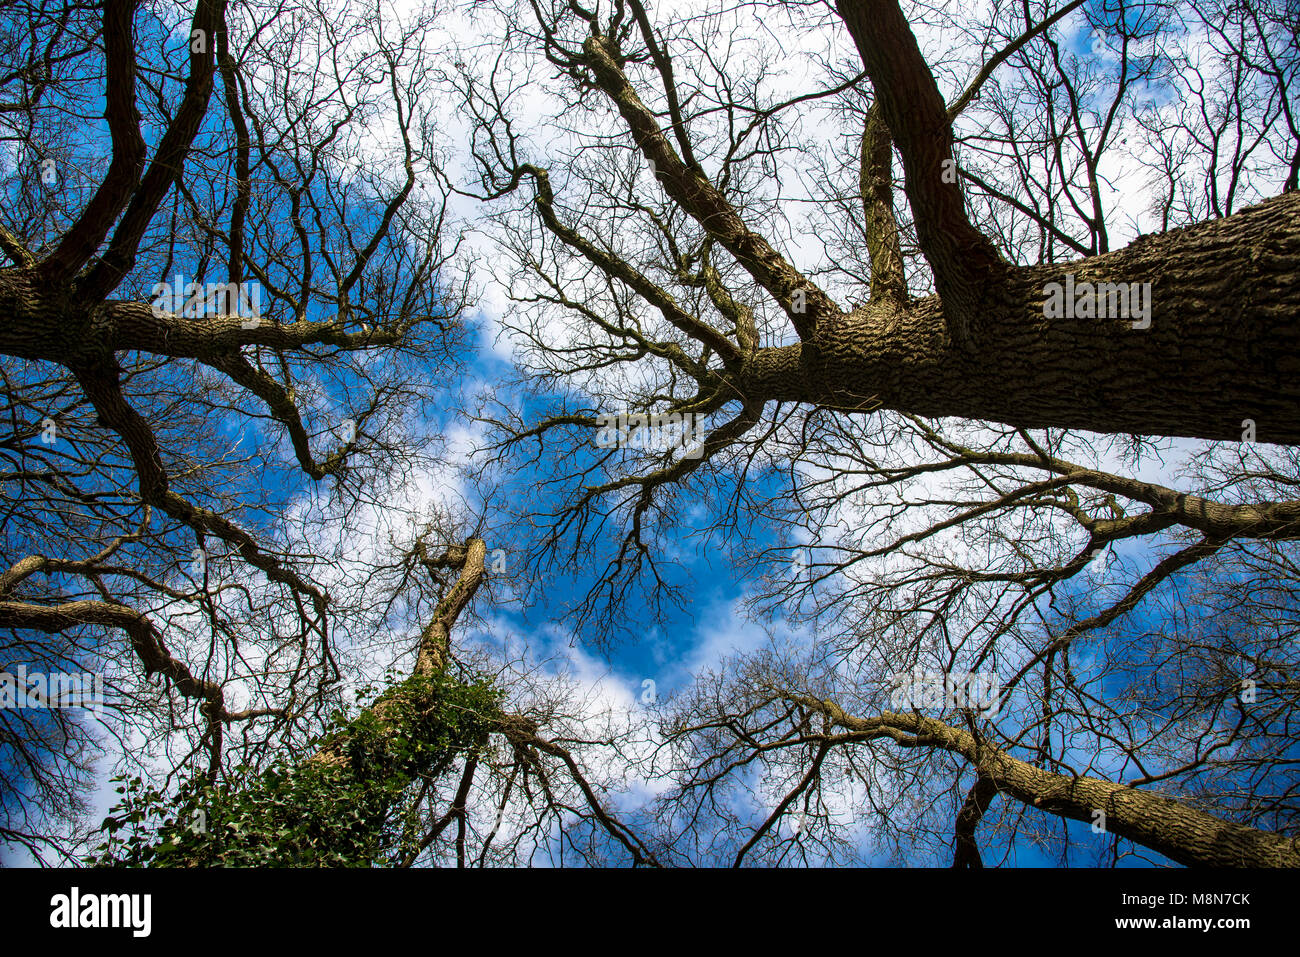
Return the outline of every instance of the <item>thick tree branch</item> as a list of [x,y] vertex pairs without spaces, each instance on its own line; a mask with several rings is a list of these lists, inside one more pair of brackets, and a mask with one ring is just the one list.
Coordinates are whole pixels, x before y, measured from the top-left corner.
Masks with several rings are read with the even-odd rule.
[[839,0],[837,8],[855,41],[872,84],[885,124],[892,134],[903,161],[906,192],[914,215],[919,244],[934,274],[935,282],[953,338],[964,346],[972,346],[977,325],[987,318],[985,293],[1002,272],[1003,263],[990,241],[969,222],[954,165],[951,125],[939,90],[896,0]]
[[981,774],[966,796],[955,823],[953,868],[984,868],[975,834],[979,823],[998,792],[997,784],[991,777]]
[[1092,777],[1063,775],[1043,770],[979,739],[969,732],[919,714],[883,713],[870,719],[847,714],[835,702],[787,692],[782,697],[825,715],[861,742],[888,737],[909,747],[932,747],[964,757],[1002,793],[1044,812],[1093,824],[1097,810],[1106,812],[1106,830],[1189,866],[1232,867],[1300,867],[1300,843],[1296,839],[1226,821],[1182,801]]
[[105,177],[74,225],[64,234],[57,247],[38,267],[41,282],[51,284],[67,281],[90,259],[127,203],[139,180],[143,166],[146,148],[139,129],[140,117],[135,104],[135,49],[133,21],[137,0],[105,0],[102,23],[106,65],[105,118],[109,127],[112,155]]
[[[883,407],[926,417],[956,416],[1031,428],[1054,427],[1098,432],[1242,440],[1245,419],[1256,422],[1259,442],[1300,444],[1300,194],[1289,193],[1227,217],[1140,239],[1124,249],[1070,263],[1010,269],[982,304],[984,318],[974,352],[956,349],[943,333],[937,296],[916,301],[903,311],[869,304],[819,332],[814,350],[805,344],[762,349],[749,358],[740,377],[719,373],[735,390],[752,398],[852,406],[872,397]],[[1098,284],[1125,285],[1128,296],[1149,296],[1149,314],[1110,312],[1110,293],[1101,294],[1108,315],[1046,316],[1050,284],[1070,285],[1095,306]]]
[[865,215],[865,231],[872,272],[870,298],[904,302],[907,297],[907,287],[893,202],[892,140],[878,103],[874,103],[867,112],[862,135],[859,184]]
[[134,267],[136,251],[144,234],[171,186],[181,175],[185,159],[207,108],[213,85],[215,33],[224,16],[225,0],[197,0],[191,27],[189,74],[180,104],[160,142],[150,163],[119,222],[108,247],[98,262],[78,285],[79,295],[94,302],[110,293]]
[[621,67],[619,53],[611,39],[595,34],[584,43],[585,63],[591,68],[598,86],[614,103],[631,132],[637,148],[654,164],[655,175],[670,197],[726,249],[755,280],[772,295],[790,319],[801,339],[811,339],[820,323],[839,317],[841,309],[822,291],[783,258],[762,236],[750,229],[727,199],[700,171],[687,165],[675,152],[649,108],[641,101]]

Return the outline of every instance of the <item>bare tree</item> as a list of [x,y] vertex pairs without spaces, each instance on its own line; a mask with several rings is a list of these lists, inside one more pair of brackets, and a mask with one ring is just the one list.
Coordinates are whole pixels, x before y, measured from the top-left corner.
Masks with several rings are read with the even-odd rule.
[[[664,768],[678,783],[659,808],[681,858],[780,861],[857,855],[849,822],[869,822],[898,851],[941,848],[961,865],[982,860],[974,833],[999,792],[1001,835],[1042,836],[1068,855],[1046,825],[1072,818],[1102,825],[1104,859],[1148,847],[1182,863],[1295,864],[1295,803],[1289,787],[1296,464],[1289,449],[1263,451],[1255,442],[1296,443],[1297,395],[1284,370],[1294,349],[1297,238],[1294,11],[1280,4],[1117,4],[1102,11],[995,4],[993,19],[952,23],[927,7],[894,3],[784,4],[675,15],[629,0],[604,6],[521,4],[495,50],[460,80],[484,197],[496,201],[502,247],[512,254],[510,329],[526,344],[521,378],[553,404],[541,418],[501,407],[484,413],[499,435],[494,460],[544,467],[532,567],[591,560],[596,582],[579,614],[585,635],[612,641],[630,602],[686,601],[690,584],[673,575],[664,547],[687,525],[769,575],[755,602],[803,621],[817,638],[813,649],[784,648],[702,678],[664,717]],[[892,700],[907,674],[955,676],[994,673],[1001,697],[978,708],[950,694],[905,712]],[[1118,249],[1120,176],[1145,195],[1159,230]],[[704,420],[698,448],[647,448],[630,438],[670,414]],[[564,134],[541,144],[515,100],[553,104]],[[1138,471],[1175,452],[1186,460],[1185,488],[1136,478]],[[751,826],[722,794],[739,790],[769,809]],[[1083,55],[1062,32],[1075,16],[1093,29],[1093,49]],[[792,90],[780,74],[793,58],[812,79]],[[1170,444],[1171,435],[1243,442],[1240,446]],[[1150,304],[1117,309],[1120,285]],[[591,442],[622,411],[617,440]],[[682,517],[685,504],[710,516],[704,529]]]
[[[907,431],[874,438],[843,427],[802,453],[802,466],[826,465],[764,509],[789,530],[785,544],[756,554],[754,566],[768,571],[754,604],[812,629],[812,648],[782,648],[732,664],[684,695],[663,719],[666,752],[682,786],[663,803],[667,821],[748,783],[742,769],[763,766],[774,809],[743,847],[729,846],[733,860],[855,854],[854,828],[870,826],[877,841],[903,855],[948,854],[957,866],[982,863],[975,830],[989,812],[984,839],[1005,854],[1013,836],[1040,839],[1067,859],[1109,863],[1147,847],[1181,863],[1220,866],[1294,866],[1296,811],[1292,769],[1295,707],[1295,521],[1269,522],[1295,506],[1280,495],[1295,485],[1295,455],[1206,456],[1187,479],[1215,489],[1215,499],[1131,479],[1064,459],[1062,441],[1096,454],[1075,438],[1006,433],[1000,449],[975,450],[916,420]],[[1045,828],[1040,812],[1093,825],[1090,841]]]
[[[301,735],[335,707],[348,619],[365,622],[367,608],[330,583],[332,557],[310,540],[311,510],[286,511],[286,502],[326,479],[339,509],[356,508],[421,466],[431,438],[413,416],[459,343],[459,290],[445,265],[455,239],[444,235],[445,207],[417,178],[432,182],[429,107],[413,95],[427,54],[416,41],[429,17],[389,32],[362,9],[198,2],[191,17],[177,23],[132,1],[101,5],[6,3],[0,123],[11,151],[0,243],[10,262],[0,273],[7,330],[3,353],[7,436],[0,611],[5,664],[55,672],[72,660],[107,671],[115,734],[141,734],[156,758],[161,748],[179,768],[199,751],[208,777],[219,776],[232,729],[246,755]],[[24,713],[6,710],[3,771],[24,815],[67,809],[68,766],[23,729]],[[394,123],[392,140],[378,144],[365,128],[382,114]],[[85,741],[67,712],[47,716],[68,740]],[[50,830],[6,825],[6,838],[34,842]],[[387,171],[374,165],[380,149],[395,159]],[[241,688],[247,707],[228,703],[231,687]],[[103,95],[104,115],[87,114]]]
[[[251,814],[257,840],[239,839],[223,817],[207,842],[175,842],[178,819],[149,832],[162,864],[242,860],[487,864],[574,853],[589,864],[833,860],[859,856],[858,823],[877,827],[877,846],[983,864],[989,840],[1041,839],[1070,859],[1069,818],[1100,825],[1096,861],[1150,849],[1180,863],[1293,865],[1294,564],[1297,464],[1289,450],[1196,445],[1178,486],[1137,477],[1179,437],[1300,442],[1294,350],[1298,268],[1295,12],[1281,4],[996,6],[976,25],[889,0],[764,6],[668,17],[638,2],[472,5],[486,40],[439,61],[433,11],[395,17],[358,6],[198,3],[187,22],[111,0],[98,9],[14,2],[1,39],[0,128],[15,155],[0,232],[7,465],[0,608],[6,655],[51,670],[95,660],[108,672],[126,766],[162,763],[182,805]],[[587,712],[564,685],[452,637],[487,578],[481,520],[392,501],[437,442],[419,415],[460,358],[464,285],[453,272],[452,192],[491,203],[525,395],[553,403],[539,421],[515,399],[485,405],[499,461],[541,468],[534,506],[512,526],[529,551],[516,583],[544,590],[558,561],[606,561],[577,616],[580,629],[613,642],[629,605],[686,600],[660,549],[702,504],[707,535],[756,572],[755,608],[783,611],[817,639],[702,674],[650,730]],[[0,714],[6,840],[68,853],[52,822],[80,811],[89,731],[65,715]],[[1155,232],[1118,249],[1116,189],[1127,162],[1143,173]],[[673,777],[650,830],[615,808],[611,795],[629,768]],[[454,94],[467,120],[472,189],[434,147],[441,88]],[[395,683],[354,714],[342,690],[380,661]],[[626,447],[631,433],[663,425],[699,433],[676,448]],[[1090,56],[1071,48],[1063,30],[1084,16],[1095,34]],[[367,522],[388,545],[353,555]],[[921,53],[934,29],[959,53]],[[553,107],[545,143],[525,126]],[[285,786],[304,813],[284,819]],[[792,65],[810,79],[781,89]]]
[[172,798],[127,787],[120,819],[110,816],[98,857],[103,863],[160,866],[348,866],[376,864],[405,867],[421,862],[462,867],[528,861],[539,851],[562,862],[575,856],[587,864],[657,865],[655,854],[619,817],[608,801],[616,775],[586,768],[589,755],[624,766],[630,728],[599,730],[591,710],[572,712],[573,701],[562,683],[516,673],[498,658],[453,646],[452,632],[487,579],[487,548],[482,537],[436,551],[422,538],[371,581],[426,572],[438,600],[418,636],[412,669],[353,717],[328,731],[307,755],[216,786],[184,787]]
[[[116,736],[127,802],[144,801],[125,843],[113,818],[103,859],[173,863],[514,863],[534,852],[654,863],[654,854],[615,817],[606,795],[618,778],[582,766],[587,751],[621,747],[626,728],[591,741],[593,714],[577,714],[567,687],[470,646],[453,656],[449,634],[485,580],[485,542],[434,506],[399,494],[433,471],[440,445],[430,402],[460,371],[465,283],[449,265],[457,246],[435,148],[436,10],[394,14],[361,4],[239,5],[203,0],[179,23],[136,3],[111,1],[100,7],[7,3],[0,122],[15,153],[0,243],[11,264],[0,273],[9,332],[0,350],[8,421],[0,608],[4,665],[107,672],[105,725],[99,729],[65,711],[2,711],[3,838],[39,856],[72,854],[97,732]],[[354,714],[344,692],[371,694],[386,664],[394,684]],[[153,819],[180,806],[204,826],[191,834],[192,818]],[[84,113],[100,94],[107,98],[103,118]]]
[[[1165,233],[1144,235],[1124,249],[1111,250],[1098,168],[1120,129],[1120,111],[1148,119],[1134,91],[1173,55],[1165,9],[1123,4],[1098,29],[1123,50],[1112,76],[1083,76],[1094,68],[1062,54],[1049,26],[1059,18],[1008,4],[999,8],[998,23],[1021,21],[1017,31],[946,103],[896,0],[842,3],[837,11],[861,58],[857,75],[830,70],[826,85],[778,102],[767,93],[774,51],[741,33],[745,10],[654,25],[640,2],[615,3],[602,16],[574,4],[529,4],[506,38],[507,47],[546,61],[561,78],[552,93],[591,125],[575,133],[592,151],[563,156],[565,186],[557,189],[545,164],[530,160],[510,115],[511,72],[495,59],[498,81],[467,85],[486,196],[527,189],[541,236],[517,239],[553,281],[563,273],[562,294],[540,285],[563,308],[597,312],[609,326],[582,350],[589,358],[644,348],[680,385],[663,401],[709,412],[793,401],[857,410],[882,407],[925,416],[964,416],[1016,425],[1236,440],[1244,417],[1256,419],[1272,442],[1295,442],[1297,397],[1283,357],[1294,352],[1296,198],[1288,194],[1237,212],[1250,181],[1258,198],[1268,160],[1290,166],[1297,140],[1289,118],[1296,54],[1286,32],[1294,13],[1267,4],[1245,19],[1239,6],[1223,8],[1215,22],[1243,32],[1247,48],[1230,66],[1238,94],[1218,122],[1261,129],[1253,142],[1217,140],[1205,174],[1213,200],[1202,223],[1168,213]],[[860,145],[854,232],[871,266],[863,276],[827,264],[820,284],[811,265],[798,268],[773,237],[795,228],[779,182],[763,185],[801,145],[799,111],[851,90],[864,121],[850,136]],[[1006,223],[993,238],[968,213],[965,168],[1019,156],[1019,182],[988,184]],[[1010,91],[982,111],[973,108],[997,65],[1021,67]],[[788,4],[788,44],[797,44],[822,7]],[[910,222],[899,228],[890,142],[900,157]],[[1053,286],[1088,291],[1088,308],[1053,308]],[[928,276],[908,276],[899,242],[912,234]],[[1119,286],[1149,290],[1149,312],[1117,301]],[[1227,198],[1217,200],[1220,163],[1234,170]],[[965,121],[972,158],[959,164],[954,154]],[[1130,53],[1132,20],[1141,23],[1143,57]],[[986,112],[1002,113],[1003,131],[981,126]],[[1021,129],[1025,116],[1054,116],[1046,126]],[[1025,220],[1040,234],[1024,242]],[[1187,139],[1203,132],[1189,117]],[[1099,116],[1102,93],[1115,95]],[[1185,163],[1173,176],[1195,176]]]

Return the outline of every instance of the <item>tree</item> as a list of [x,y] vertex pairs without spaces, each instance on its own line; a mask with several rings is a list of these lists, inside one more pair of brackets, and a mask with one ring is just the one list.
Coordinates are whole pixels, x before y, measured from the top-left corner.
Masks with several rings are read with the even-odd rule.
[[[338,722],[307,758],[218,786],[183,789],[168,801],[156,790],[123,787],[121,814],[104,822],[110,839],[99,848],[102,863],[160,866],[248,866],[291,863],[296,866],[411,865],[440,842],[453,849],[456,866],[484,863],[499,835],[498,859],[514,860],[524,839],[544,835],[552,817],[567,827],[570,841],[589,824],[629,855],[633,864],[656,864],[654,853],[611,813],[564,740],[540,736],[537,716],[505,709],[505,692],[491,676],[476,676],[454,657],[450,632],[486,578],[486,544],[473,537],[435,556],[420,542],[411,558],[430,572],[451,568],[457,572],[421,633],[412,670],[352,719]],[[526,797],[514,799],[536,814],[536,820],[499,836],[516,780]],[[490,831],[477,831],[470,815],[473,806],[499,809]],[[575,846],[580,857],[596,863],[606,860],[603,852]],[[421,826],[424,805],[447,809]],[[529,775],[536,777],[537,794],[529,791]]]
[[[1042,832],[1037,811],[1093,825],[1080,844],[1085,861],[1116,861],[1132,843],[1181,863],[1217,866],[1295,866],[1295,805],[1288,772],[1294,749],[1290,727],[1296,706],[1294,522],[1270,528],[1261,513],[1292,503],[1230,506],[1084,467],[1045,450],[1026,435],[1005,437],[1036,449],[1025,453],[973,451],[917,421],[914,434],[878,439],[837,431],[839,464],[766,511],[809,537],[760,556],[769,571],[766,602],[817,629],[813,648],[782,648],[732,664],[685,694],[663,719],[670,753],[690,756],[671,770],[682,786],[664,802],[664,817],[675,821],[743,786],[737,770],[755,764],[770,769],[771,812],[748,847],[729,849],[734,860],[849,851],[845,808],[863,802],[877,840],[908,853],[948,854],[956,866],[982,864],[975,831],[998,797],[999,819],[985,823],[986,839],[1004,853],[1006,835]],[[1252,490],[1292,486],[1294,455],[1285,473],[1258,466]],[[1215,513],[1253,514],[1252,524],[1205,533],[1198,526]],[[832,518],[846,511],[875,517],[859,527],[836,528]],[[803,450],[804,463],[828,455],[823,447]],[[1234,474],[1227,490],[1238,497],[1244,480]],[[800,820],[798,832],[780,831],[780,821]],[[789,553],[808,556],[792,568]]]
[[[273,421],[292,449],[293,466],[315,482],[330,475],[353,499],[388,471],[416,465],[426,440],[401,426],[418,392],[401,381],[414,366],[433,368],[455,348],[457,303],[425,282],[445,260],[439,222],[405,205],[428,147],[410,135],[420,117],[405,113],[404,182],[344,177],[341,166],[356,149],[356,121],[389,98],[400,113],[403,59],[420,51],[392,46],[336,61],[332,78],[292,52],[306,36],[289,14],[256,30],[258,13],[231,25],[226,3],[199,2],[190,21],[170,23],[129,2],[108,2],[100,9],[11,3],[3,40],[13,69],[4,76],[6,138],[20,149],[9,179],[0,243],[11,264],[0,272],[11,336],[3,347],[9,417],[5,559],[0,616],[12,656],[56,671],[39,635],[58,636],[71,658],[103,660],[124,713],[156,746],[166,741],[182,715],[196,704],[209,777],[219,772],[227,728],[238,727],[264,745],[327,710],[340,677],[330,634],[329,591],[315,577],[323,560],[297,549],[276,485],[297,481],[259,422]],[[25,734],[13,734],[3,767],[14,792],[38,808],[60,783],[60,765],[28,751]],[[364,18],[339,16],[317,43],[366,37]],[[241,677],[254,680],[260,704],[230,708],[225,689]],[[107,96],[102,120],[84,111],[100,90]],[[387,369],[366,360],[377,346],[391,347]],[[301,97],[304,76],[316,86],[315,102]],[[38,841],[40,828],[6,837]],[[72,719],[54,712],[69,734]]]
[[[483,578],[483,541],[432,554],[466,536],[461,525],[400,494],[432,469],[440,438],[428,428],[429,399],[464,345],[463,286],[449,263],[458,242],[435,169],[433,101],[419,94],[429,61],[433,10],[396,22],[355,5],[241,6],[203,0],[180,22],[128,0],[96,6],[6,3],[0,122],[16,150],[0,226],[4,393],[8,421],[0,608],[4,663],[37,672],[107,672],[103,717],[138,785],[126,798],[143,800],[163,767],[153,812],[182,797],[222,836],[260,820],[256,850],[278,861],[363,861],[386,850],[383,833],[406,822],[408,855],[488,855],[493,838],[509,853],[566,815],[622,836],[566,745],[545,732],[564,721],[564,698],[554,688],[516,680],[506,701],[481,671],[504,663],[453,664],[447,633]],[[91,768],[92,729],[74,710],[8,709],[0,712],[5,841],[70,858]],[[300,815],[296,858],[267,795],[283,798],[297,766],[333,768],[351,790],[360,835],[322,821],[344,801]],[[345,698],[378,650],[398,668],[409,653],[415,670],[357,714]],[[469,791],[527,808],[535,819],[499,835],[465,813]],[[477,723],[429,722],[424,709],[468,698],[492,702]],[[150,818],[129,851],[163,847],[176,830]],[[385,773],[334,765],[363,738]],[[352,553],[365,524],[392,546],[369,557]],[[439,799],[450,809],[428,833],[417,828]],[[459,568],[459,585],[413,573]],[[400,760],[388,746],[404,736],[418,741]],[[390,136],[377,139],[369,125],[391,121]],[[250,849],[229,840],[218,860]]]
[[[682,503],[705,507],[705,542],[738,554],[741,568],[774,570],[756,602],[807,624],[817,643],[736,662],[684,693],[660,724],[674,787],[658,808],[675,859],[787,861],[858,854],[843,813],[901,849],[946,848],[958,865],[981,861],[974,832],[998,792],[1021,802],[1002,816],[1003,833],[1030,835],[1040,826],[1025,808],[1092,823],[1115,859],[1137,844],[1186,863],[1295,864],[1295,800],[1285,780],[1294,703],[1295,454],[1253,442],[1296,443],[1297,394],[1287,366],[1294,351],[1297,233],[1294,10],[1271,4],[995,6],[951,28],[893,1],[762,7],[675,16],[631,0],[592,11],[577,4],[522,4],[495,54],[461,82],[483,197],[497,203],[501,245],[512,255],[510,330],[526,345],[522,375],[552,406],[543,417],[492,409],[500,459],[543,464],[550,474],[531,521],[545,523],[531,565],[590,559],[597,579],[580,614],[586,636],[613,641],[625,605],[690,599],[662,553],[684,527]],[[1155,232],[1116,249],[1115,154],[1132,138],[1126,158],[1147,166]],[[1186,451],[1187,489],[1136,478],[1136,470],[1177,449],[1171,435],[1242,443]],[[643,436],[669,415],[706,421],[699,449],[675,438],[652,449]],[[944,681],[994,672],[1002,697],[975,707]],[[547,102],[566,135],[546,142],[511,103],[527,90],[530,116]],[[1060,33],[1071,13],[1093,30],[1094,49],[1083,55]],[[937,681],[940,696],[910,710],[891,699]],[[729,811],[738,791],[769,810],[753,824]],[[799,57],[816,82],[782,83],[781,66]],[[915,25],[945,60],[927,65]],[[1088,579],[1115,557],[1105,589]],[[895,151],[901,160],[903,209],[896,202]],[[727,824],[699,825],[706,810]]]
[[[717,411],[726,406],[806,401],[851,410],[885,408],[926,416],[960,416],[1023,426],[1236,440],[1244,417],[1266,424],[1266,439],[1290,444],[1300,438],[1293,372],[1297,202],[1293,160],[1286,195],[1236,213],[1242,175],[1261,143],[1290,160],[1298,136],[1289,104],[1296,57],[1286,38],[1293,11],[1229,5],[1214,23],[1247,31],[1231,113],[1264,128],[1256,143],[1217,144],[1214,160],[1232,164],[1234,188],[1206,222],[1163,222],[1169,230],[1111,251],[1097,164],[1119,131],[1118,111],[1132,112],[1137,83],[1166,80],[1176,54],[1165,50],[1173,11],[1144,4],[1087,12],[1091,22],[1122,52],[1114,74],[1100,78],[1076,58],[1063,58],[1047,27],[1080,3],[1028,20],[946,105],[896,0],[847,0],[836,8],[860,55],[861,75],[775,103],[761,88],[769,64],[674,63],[674,40],[691,52],[708,42],[727,43],[721,26],[706,22],[696,38],[689,18],[655,29],[641,3],[615,4],[605,18],[570,4],[531,5],[536,26],[518,28],[508,40],[537,47],[571,83],[572,107],[620,124],[621,134],[594,147],[625,158],[621,172],[588,164],[566,173],[600,180],[568,186],[615,205],[612,215],[637,238],[621,243],[589,218],[610,215],[605,204],[583,210],[581,193],[561,208],[547,169],[525,160],[496,86],[467,88],[485,147],[475,152],[490,196],[532,185],[532,201],[556,257],[584,263],[666,323],[663,333],[640,335],[628,320],[609,324],[608,338],[656,352],[692,393],[672,393],[674,407]],[[794,218],[752,181],[794,148],[793,112],[818,99],[848,95],[862,119],[855,238],[866,251],[867,274],[827,267],[849,304],[843,305],[767,238]],[[964,184],[986,181],[966,168],[999,155],[1018,158],[1023,182],[988,186],[986,193],[1040,234],[1029,240],[1024,224],[1008,221],[999,245],[971,221]],[[998,63],[1020,62],[1026,78],[987,109],[1008,123],[1003,134],[956,136]],[[891,143],[901,157],[910,224],[929,277],[907,277],[894,202]],[[1050,287],[1088,283],[1088,306],[1052,314]],[[1117,286],[1150,290],[1149,313],[1119,309]],[[1029,109],[1047,110],[1054,120],[1045,129],[1020,130]],[[633,185],[626,161],[629,153],[659,186]],[[1003,6],[994,29],[1002,31],[1030,12]],[[799,38],[801,5],[792,6],[790,36]],[[968,140],[972,158],[956,162],[954,144]],[[1088,174],[1082,198],[1074,197],[1076,172]],[[1108,315],[1090,301],[1100,283]],[[1114,91],[1104,110],[1091,101]],[[1085,257],[1061,261],[1061,247]]]

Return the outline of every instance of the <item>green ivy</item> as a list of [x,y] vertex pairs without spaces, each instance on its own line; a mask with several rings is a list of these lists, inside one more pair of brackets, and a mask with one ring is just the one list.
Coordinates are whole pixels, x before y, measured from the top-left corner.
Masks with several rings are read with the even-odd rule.
[[338,712],[326,732],[310,746],[340,756],[340,760],[283,762],[260,772],[240,765],[223,781],[212,786],[199,777],[191,778],[168,797],[140,778],[115,777],[122,798],[99,828],[107,837],[85,863],[104,866],[200,867],[333,866],[377,866],[399,860],[417,838],[413,828],[413,784],[445,772],[454,760],[483,752],[501,714],[502,692],[485,678],[460,681],[440,672],[430,677],[413,677],[393,686],[351,722]]

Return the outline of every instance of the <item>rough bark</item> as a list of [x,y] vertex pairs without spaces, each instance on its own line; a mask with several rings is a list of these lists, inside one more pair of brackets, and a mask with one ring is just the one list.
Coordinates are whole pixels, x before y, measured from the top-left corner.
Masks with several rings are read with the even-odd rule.
[[[1068,264],[1007,269],[998,287],[989,291],[973,328],[972,351],[956,348],[946,329],[937,295],[901,308],[888,302],[873,303],[820,326],[810,342],[756,351],[733,384],[753,399],[817,402],[854,408],[872,404],[925,416],[962,416],[1029,428],[1056,427],[1096,431],[1241,440],[1243,418],[1255,419],[1259,442],[1300,443],[1300,194],[1289,193],[1229,217],[1142,238],[1126,248]],[[1150,328],[1138,329],[1125,318],[1045,318],[1048,282],[1064,283],[1068,272],[1077,282],[1152,283]]]
[[997,791],[1044,812],[1092,824],[1098,819],[1093,812],[1104,811],[1106,831],[1156,851],[1182,865],[1210,867],[1300,867],[1300,840],[1230,822],[1166,796],[1087,776],[1073,777],[1046,771],[979,740],[970,732],[918,714],[885,713],[868,718],[850,715],[832,701],[791,694],[788,699],[822,713],[848,732],[845,741],[889,738],[905,747],[933,747],[963,756],[976,768],[978,774],[992,782]]
[[992,778],[981,774],[969,791],[956,820],[954,835],[954,868],[983,868],[983,862],[975,835],[979,822],[998,793],[997,783]]
[[983,308],[987,288],[996,283],[1003,264],[991,242],[966,219],[963,196],[953,169],[952,129],[936,81],[926,65],[904,14],[894,0],[838,3],[838,9],[858,47],[877,97],[876,103],[902,157],[906,192],[914,215],[919,244],[934,273],[935,283],[952,338],[965,345]]

